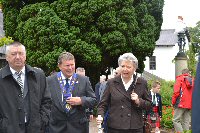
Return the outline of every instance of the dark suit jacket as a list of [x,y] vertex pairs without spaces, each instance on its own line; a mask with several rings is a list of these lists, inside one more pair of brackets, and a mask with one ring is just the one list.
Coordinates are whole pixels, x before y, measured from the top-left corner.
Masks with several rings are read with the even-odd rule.
[[200,104],[199,106],[200,100],[200,55],[199,57],[198,64],[196,73],[195,82],[193,93],[192,102],[192,133],[200,133],[200,117],[199,119],[200,115]]
[[[21,94],[21,90],[20,87],[17,82],[13,77],[9,67],[8,65],[6,66],[0,70],[0,95],[1,93],[0,100],[0,133],[21,133],[25,132],[23,131],[25,124],[25,115],[23,110],[24,106]],[[46,87],[46,78],[43,72],[39,69],[33,68],[27,65],[25,67],[25,75],[27,79],[28,90],[30,102],[29,101],[30,108],[29,117],[28,132],[26,133],[40,133],[44,132],[44,125],[48,123],[49,119],[50,109],[51,103],[50,92]]]
[[[137,79],[136,88],[135,87],[134,89],[132,84],[129,88],[127,92],[125,89],[122,80],[120,76],[115,77],[115,78],[108,80],[107,85],[107,87],[98,106],[98,114],[100,114],[103,118],[108,107],[109,109],[108,127],[110,127],[116,129],[138,129],[143,127],[143,123],[142,110],[145,109],[149,109],[151,106],[151,100],[147,90],[147,83],[144,79],[140,78]],[[140,105],[139,106],[134,103],[135,102],[131,100],[131,95],[133,88],[135,93],[139,96],[140,101]]]
[[81,97],[82,103],[82,105],[77,106],[73,106],[71,111],[69,113],[65,113],[62,101],[62,92],[57,78],[57,74],[56,74],[52,76],[47,78],[48,86],[49,90],[50,88],[53,103],[52,106],[50,121],[50,133],[87,133],[88,131],[88,118],[87,120],[85,109],[88,108],[92,108],[94,107],[96,103],[96,99],[95,94],[92,88],[88,78],[84,76],[77,75],[77,79],[78,83],[76,84],[75,85],[74,89],[72,93],[73,98],[74,96]]

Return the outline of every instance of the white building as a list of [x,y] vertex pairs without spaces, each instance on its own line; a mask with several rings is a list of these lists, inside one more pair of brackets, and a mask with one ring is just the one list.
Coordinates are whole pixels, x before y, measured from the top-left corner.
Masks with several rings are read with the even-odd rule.
[[[161,30],[159,39],[156,42],[156,46],[153,54],[151,58],[147,57],[145,63],[144,61],[145,66],[144,73],[152,74],[163,79],[167,80],[167,81],[171,80],[175,80],[175,61],[174,59],[177,54],[179,50],[178,43],[177,44],[178,40],[177,33],[176,34],[175,29],[163,29],[165,30]],[[187,50],[189,48],[187,38],[185,48]]]

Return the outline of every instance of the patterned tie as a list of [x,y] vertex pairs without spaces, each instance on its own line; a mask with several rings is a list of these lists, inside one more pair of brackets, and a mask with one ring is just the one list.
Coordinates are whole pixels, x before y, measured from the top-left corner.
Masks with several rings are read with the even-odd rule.
[[23,83],[21,77],[22,71],[18,72],[15,72],[15,73],[17,76],[17,81],[20,86],[22,94],[23,92]]
[[67,112],[69,112],[70,108],[71,110],[71,105],[66,102],[67,98],[70,97],[71,97],[71,93],[69,89],[69,83],[67,78],[66,79],[65,89],[67,90],[63,91],[66,93],[63,94],[64,98],[64,102],[63,100],[64,104],[65,110]]

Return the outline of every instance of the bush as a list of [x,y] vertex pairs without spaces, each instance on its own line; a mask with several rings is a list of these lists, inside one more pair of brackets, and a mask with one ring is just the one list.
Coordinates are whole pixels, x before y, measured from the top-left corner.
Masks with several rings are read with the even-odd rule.
[[163,110],[162,113],[163,113],[162,117],[161,126],[165,128],[171,128],[169,129],[173,128],[173,122],[172,122],[174,111],[172,106],[163,106]]
[[173,92],[173,86],[175,82],[173,81],[163,81],[162,80],[161,85],[162,83],[160,93],[162,97],[162,101],[163,107],[164,105],[167,106],[171,106],[171,99]]

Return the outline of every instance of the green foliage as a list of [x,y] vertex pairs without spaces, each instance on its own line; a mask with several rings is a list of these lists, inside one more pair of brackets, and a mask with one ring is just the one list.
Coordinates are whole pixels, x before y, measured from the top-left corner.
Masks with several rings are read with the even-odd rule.
[[[125,0],[127,1],[117,0],[93,0],[89,1],[83,0],[39,0],[25,1],[13,0],[13,4],[10,0],[4,1],[5,9],[5,27],[6,35],[12,36],[14,40],[18,40],[24,44],[25,44],[28,50],[28,64],[43,68],[47,73],[53,69],[57,69],[56,61],[52,56],[48,56],[50,59],[45,58],[45,55],[51,53],[57,53],[60,49],[71,52],[75,55],[77,61],[76,66],[89,67],[92,74],[96,74],[97,75],[92,77],[99,77],[100,72],[104,71],[108,67],[117,67],[117,60],[120,55],[126,52],[131,52],[138,58],[140,71],[138,72],[143,72],[144,64],[143,62],[147,56],[151,56],[155,47],[155,42],[159,37],[162,21],[162,11],[164,3],[164,0],[141,1]],[[50,64],[55,66],[49,66]]]
[[187,64],[188,62],[188,67],[191,72],[192,76],[194,76],[195,78],[196,72],[196,67],[197,61],[195,57],[196,57],[196,56],[193,50],[192,51],[192,47],[193,46],[189,45],[189,49],[190,50],[186,51],[186,55],[188,56]]
[[[19,11],[13,8],[9,9],[10,8],[6,8],[3,10],[7,13],[4,14],[4,23],[5,35],[7,36],[11,36],[12,38],[14,34],[17,26],[17,17],[19,13]],[[13,38],[14,40],[16,39],[14,38]]]
[[163,110],[162,114],[163,114],[161,123],[162,127],[172,129],[173,128],[173,124],[172,119],[173,119],[173,115],[174,111],[173,113],[173,107],[169,106],[163,106]]
[[[193,27],[190,27],[189,30],[191,41],[193,43],[199,43],[200,45],[200,29],[199,31],[200,27],[200,21],[198,22],[197,22],[195,27],[191,28]],[[200,52],[200,47],[198,47],[197,46],[196,51],[194,51],[192,52],[197,52],[197,51]],[[195,56],[198,56],[199,54],[200,53],[195,53]]]
[[1,38],[0,39],[0,47],[4,45],[6,45],[11,43],[15,40],[12,39],[12,37],[3,37]]
[[176,81],[162,81],[161,84],[162,84],[160,92],[162,97],[162,101],[163,105],[170,106],[171,104],[171,97],[173,93],[173,86],[175,82]]

